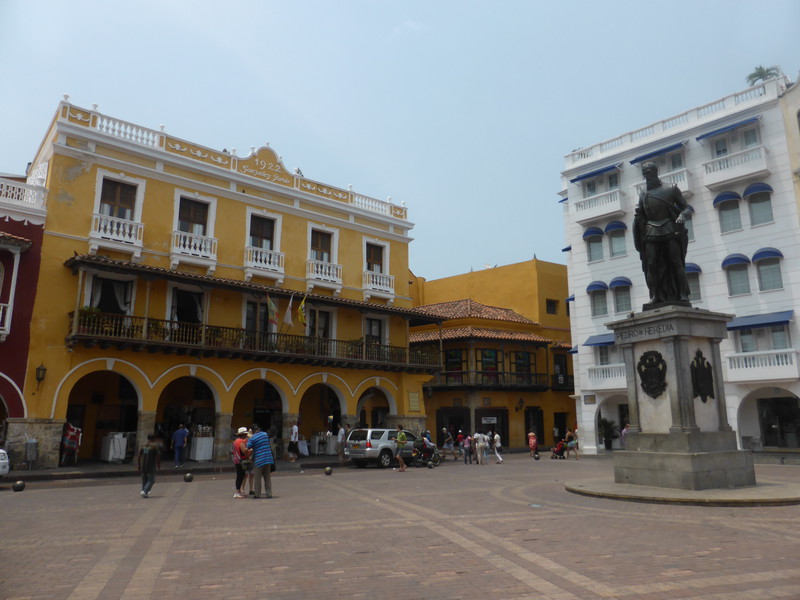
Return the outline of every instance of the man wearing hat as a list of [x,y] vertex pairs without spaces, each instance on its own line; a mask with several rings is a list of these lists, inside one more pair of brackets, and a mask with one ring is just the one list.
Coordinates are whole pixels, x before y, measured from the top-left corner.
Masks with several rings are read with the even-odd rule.
[[235,487],[237,491],[233,498],[246,498],[247,496],[243,490],[244,481],[246,476],[249,475],[250,492],[253,493],[253,464],[251,458],[251,452],[246,445],[248,437],[248,429],[245,427],[240,427],[237,432],[237,436],[233,443],[233,460],[236,471],[236,480]]

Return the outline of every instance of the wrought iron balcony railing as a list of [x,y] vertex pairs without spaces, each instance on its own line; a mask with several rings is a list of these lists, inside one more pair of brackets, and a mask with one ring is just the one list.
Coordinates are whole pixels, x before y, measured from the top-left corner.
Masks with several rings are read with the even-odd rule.
[[360,340],[342,340],[248,330],[244,329],[95,312],[91,310],[80,310],[77,315],[70,313],[68,343],[82,343],[86,345],[116,345],[120,347],[147,347],[153,351],[225,356],[289,362],[296,358],[299,362],[319,361],[342,364],[357,368],[367,368],[375,364],[399,367],[408,366],[435,370],[439,364],[439,352],[418,350],[405,347],[377,344]]
[[544,373],[526,373],[498,371],[463,370],[459,371],[443,371],[435,376],[426,386],[437,387],[483,387],[526,388],[532,387],[547,388],[548,384],[548,375]]

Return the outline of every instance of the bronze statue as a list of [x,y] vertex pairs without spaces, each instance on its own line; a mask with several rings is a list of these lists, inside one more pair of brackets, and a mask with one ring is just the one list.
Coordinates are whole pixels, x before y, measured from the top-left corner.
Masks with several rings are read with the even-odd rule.
[[633,232],[635,248],[639,253],[651,300],[643,306],[645,310],[671,304],[690,306],[688,282],[685,271],[685,260],[688,243],[688,235],[684,224],[686,218],[695,211],[687,204],[677,185],[664,185],[658,177],[658,170],[655,163],[647,162],[642,165],[642,173],[646,182],[646,190],[640,193],[638,205],[635,212]]

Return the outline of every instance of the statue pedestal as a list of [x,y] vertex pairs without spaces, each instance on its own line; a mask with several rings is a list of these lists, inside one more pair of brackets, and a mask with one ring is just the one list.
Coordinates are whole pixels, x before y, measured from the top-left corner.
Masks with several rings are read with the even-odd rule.
[[750,450],[737,450],[736,438],[727,421],[719,342],[726,337],[729,315],[681,306],[670,306],[635,314],[630,318],[607,325],[614,331],[616,344],[621,346],[625,363],[629,402],[630,432],[626,437],[626,450],[613,453],[615,482],[629,484],[693,490],[750,486],[756,485],[752,456]]

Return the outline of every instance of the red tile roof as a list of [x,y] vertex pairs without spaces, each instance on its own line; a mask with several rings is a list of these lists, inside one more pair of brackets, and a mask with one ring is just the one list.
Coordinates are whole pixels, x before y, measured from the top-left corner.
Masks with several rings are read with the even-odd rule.
[[24,248],[26,250],[32,245],[32,241],[28,239],[3,232],[0,232],[0,243],[3,243],[15,246]]
[[539,325],[535,322],[510,309],[486,305],[469,299],[464,299],[440,303],[424,305],[417,308],[447,319],[456,319],[473,318]]
[[[533,333],[517,331],[509,331],[485,328],[471,327],[459,327],[441,330],[441,337],[442,341],[469,339],[480,339],[506,341],[536,343],[545,345],[550,344],[551,340]],[[411,344],[417,343],[438,342],[440,338],[439,330],[434,330],[409,334],[409,340]]]

